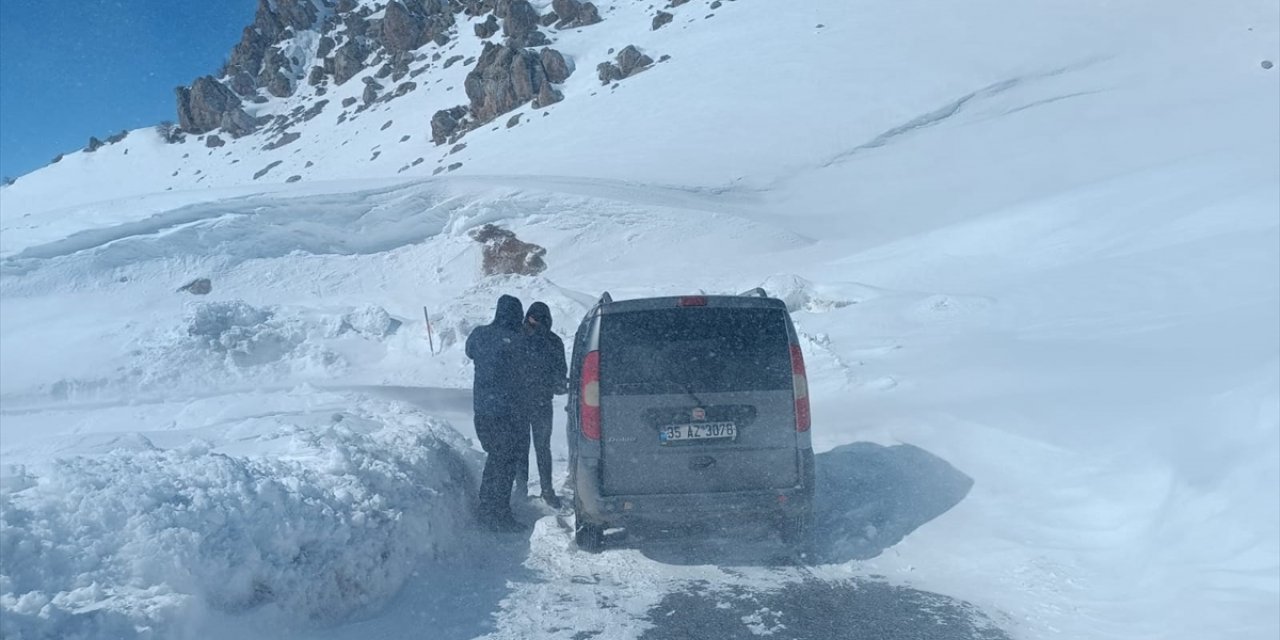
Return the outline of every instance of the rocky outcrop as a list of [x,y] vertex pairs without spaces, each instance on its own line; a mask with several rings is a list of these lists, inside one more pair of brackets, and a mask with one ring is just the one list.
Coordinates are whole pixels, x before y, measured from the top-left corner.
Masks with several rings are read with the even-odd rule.
[[[473,230],[469,234],[472,239],[483,244],[483,258],[482,267],[484,275],[517,274],[531,276],[544,272],[547,266],[544,259],[546,249],[538,245],[519,240],[514,232],[489,224]],[[458,166],[450,165],[449,170],[461,167],[461,163],[454,163]]]
[[605,84],[630,77],[646,69],[653,64],[653,59],[638,50],[634,45],[628,45],[615,56],[615,62],[607,62],[601,63],[597,66],[598,76],[602,83]]
[[206,147],[211,148],[216,148],[221,147],[225,145],[225,141],[216,135],[208,135],[205,141]]
[[243,110],[241,100],[233,91],[209,75],[196,80],[190,88],[180,87],[176,89],[179,124],[182,130],[191,133],[203,133],[221,128],[233,136],[241,136],[254,130],[254,120]]
[[553,0],[552,7],[558,18],[556,26],[559,29],[575,28],[596,24],[602,20],[596,6],[590,2],[582,2],[578,0]]
[[530,3],[526,0],[499,0],[495,15],[502,20],[503,35],[511,45],[519,47],[539,46],[550,43],[547,37],[538,30],[540,23],[540,16]]
[[449,41],[448,31],[455,23],[453,6],[446,0],[392,0],[387,6],[380,24],[380,43],[391,53],[413,51],[431,42],[442,45]]
[[484,50],[464,82],[469,105],[438,111],[432,118],[432,139],[437,145],[452,141],[474,126],[492,121],[500,115],[526,104],[542,107],[559,102],[564,96],[552,85],[566,81],[573,69],[561,53],[553,49],[545,49],[540,53],[511,44],[499,45],[487,42]]
[[105,143],[95,137],[90,137],[88,142],[84,150],[86,152],[91,153],[96,151],[105,145]]
[[663,11],[659,11],[654,17],[651,24],[651,30],[656,30],[667,24],[671,23],[674,18],[673,14]]
[[364,69],[364,62],[370,53],[370,49],[365,39],[358,37],[354,37],[336,49],[333,59],[334,67],[333,71],[335,84],[341,85]]
[[470,103],[470,113],[477,121],[486,122],[532,100],[547,79],[539,55],[529,50],[511,45],[487,44],[475,67],[466,77],[465,90]]

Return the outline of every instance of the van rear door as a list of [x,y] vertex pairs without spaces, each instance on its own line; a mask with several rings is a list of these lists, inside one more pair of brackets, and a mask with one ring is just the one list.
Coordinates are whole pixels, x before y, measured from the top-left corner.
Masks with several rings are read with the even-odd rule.
[[794,394],[790,356],[789,319],[781,306],[675,306],[668,308],[603,313],[599,336],[601,391],[602,488],[606,495],[705,493],[795,487],[799,480]]

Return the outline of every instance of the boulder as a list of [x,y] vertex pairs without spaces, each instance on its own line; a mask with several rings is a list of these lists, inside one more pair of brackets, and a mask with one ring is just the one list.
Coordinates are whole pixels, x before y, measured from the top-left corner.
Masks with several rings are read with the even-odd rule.
[[215,134],[210,134],[212,135],[207,136],[205,140],[206,147],[211,148],[218,148],[224,146],[225,142],[221,138]]
[[83,151],[91,153],[106,145],[102,141],[95,137],[90,137],[88,142]]
[[366,106],[370,105],[378,99],[378,91],[381,86],[375,83],[367,83],[362,95],[362,101]]
[[497,19],[494,15],[490,14],[484,22],[476,24],[474,28],[477,37],[483,39],[490,38],[500,30],[500,26]]
[[411,51],[417,49],[429,40],[426,36],[426,23],[425,16],[411,11],[403,4],[396,0],[392,0],[386,7],[381,24],[381,42],[389,51]]
[[558,102],[563,99],[562,93],[555,89],[549,81],[542,84],[537,96],[533,101],[532,106],[535,108],[542,108]]
[[617,54],[616,58],[618,66],[624,77],[629,77],[649,66],[653,64],[653,59],[639,51],[634,45],[628,45]]
[[317,48],[316,57],[318,59],[323,59],[333,52],[336,46],[336,41],[331,37],[326,35],[319,39]]
[[651,30],[656,30],[667,24],[671,23],[674,17],[671,13],[663,11],[659,11],[653,18],[651,26]]
[[536,46],[550,42],[538,29],[540,25],[540,16],[534,7],[526,0],[500,0],[495,14],[502,20],[502,29],[504,37],[512,44],[516,46]]
[[[485,276],[511,274],[532,276],[544,272],[547,266],[544,259],[547,250],[541,246],[519,240],[515,233],[492,224],[487,224],[477,229],[472,230],[469,234],[471,238],[483,245],[483,256],[482,269]],[[449,170],[453,170],[458,167],[450,165]]]
[[565,82],[573,71],[564,57],[559,51],[550,48],[546,48],[541,51],[540,57],[541,62],[547,78],[550,82],[558,84]]
[[464,105],[438,111],[431,118],[432,140],[437,145],[443,144],[461,129],[463,121],[467,113],[467,109]]
[[313,66],[308,76],[308,83],[312,86],[316,86],[322,83],[326,76],[325,69],[321,66]]
[[597,8],[592,2],[582,2],[578,0],[553,0],[552,7],[559,20],[556,26],[560,29],[573,28],[587,26],[598,23],[601,19]]

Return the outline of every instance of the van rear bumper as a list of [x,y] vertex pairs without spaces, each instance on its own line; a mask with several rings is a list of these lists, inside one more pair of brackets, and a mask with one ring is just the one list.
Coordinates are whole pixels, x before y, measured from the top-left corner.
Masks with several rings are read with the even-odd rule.
[[[733,492],[624,495],[601,495],[595,483],[579,483],[581,507],[592,521],[611,526],[631,526],[637,524],[684,524],[712,521],[757,520],[763,517],[785,517],[806,516],[812,512],[814,492],[813,450],[804,450],[801,455],[803,484],[799,486]],[[587,472],[586,478],[598,477],[589,470],[579,469]]]

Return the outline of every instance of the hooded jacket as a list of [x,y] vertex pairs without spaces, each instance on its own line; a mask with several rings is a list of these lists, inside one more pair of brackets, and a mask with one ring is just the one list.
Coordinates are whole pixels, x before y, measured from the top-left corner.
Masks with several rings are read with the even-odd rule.
[[474,362],[473,405],[474,413],[479,416],[514,416],[520,412],[525,379],[526,347],[521,328],[523,314],[522,303],[514,296],[504,295],[499,298],[493,322],[476,328],[468,336],[465,347],[466,355]]
[[548,305],[539,301],[531,305],[525,318],[525,324],[528,374],[527,387],[527,398],[532,401],[549,401],[553,395],[565,393],[567,369],[563,340],[552,331],[552,319]]

